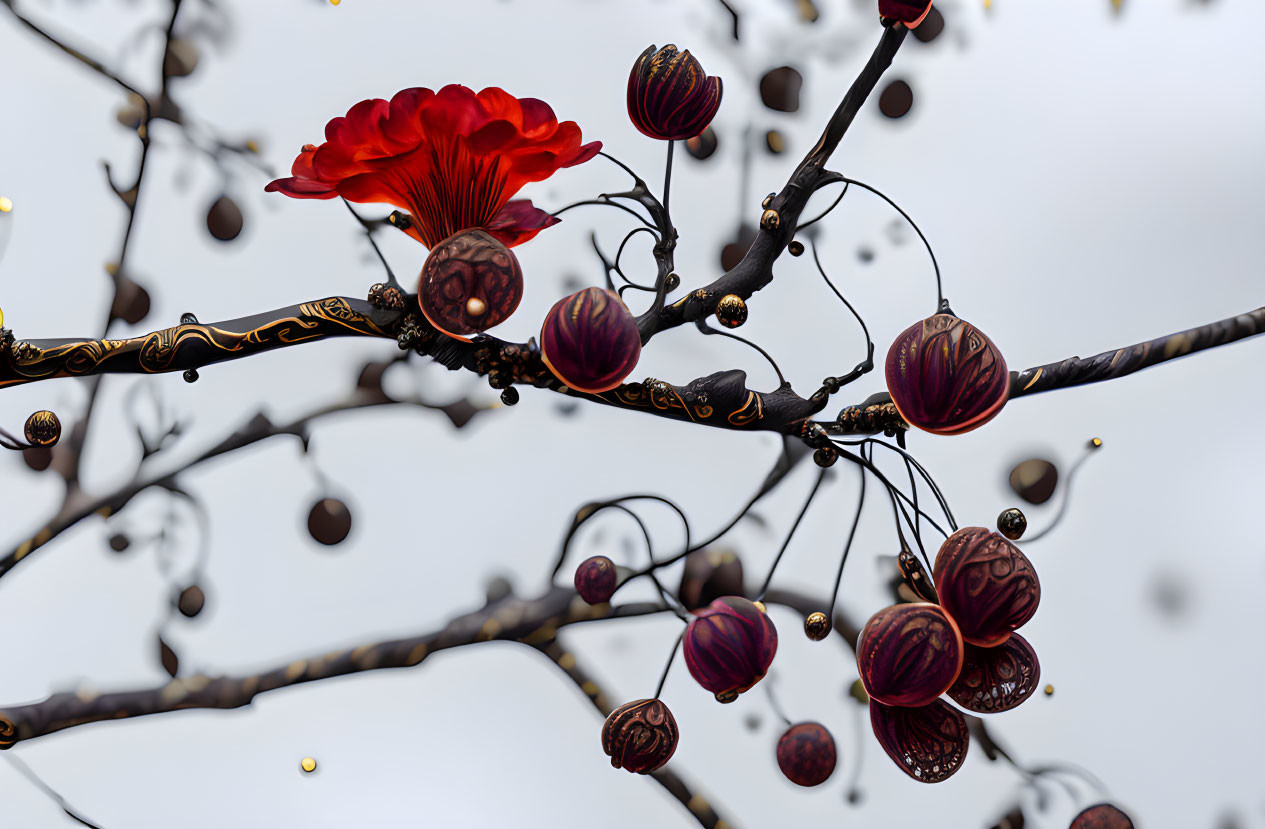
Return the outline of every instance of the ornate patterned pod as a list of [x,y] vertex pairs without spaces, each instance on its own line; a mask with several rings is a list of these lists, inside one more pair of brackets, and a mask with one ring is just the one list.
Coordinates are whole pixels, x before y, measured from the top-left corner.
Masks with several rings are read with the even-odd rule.
[[888,390],[901,416],[912,425],[932,433],[950,435],[973,430],[990,420],[1000,412],[1008,397],[1009,375],[1005,361],[997,347],[977,328],[951,314],[937,314],[908,328],[897,337],[888,352],[885,368]]
[[928,783],[940,782],[955,774],[964,761],[969,745],[969,731],[963,715],[941,700],[936,700],[928,705],[911,708],[885,706],[871,700],[870,715],[872,728],[881,746],[894,763],[913,779]]
[[932,0],[879,0],[879,11],[881,17],[899,20],[910,29],[916,28],[928,15],[932,6]]
[[731,702],[763,678],[777,651],[777,634],[773,624],[761,607],[742,597],[730,596],[718,599],[697,614],[687,627],[683,642],[686,665],[694,679],[723,703]]
[[1000,644],[1034,615],[1040,600],[1040,584],[1031,563],[1018,548],[1000,535],[981,527],[964,527],[946,539],[936,556],[933,573],[941,604],[956,622],[966,642],[983,647],[992,647]]
[[664,140],[688,139],[699,135],[706,129],[718,110],[722,95],[721,78],[707,76],[698,60],[687,50],[679,53],[675,45],[669,44],[657,51],[653,44],[641,54],[631,70],[627,90],[627,105],[630,118],[638,130],[649,137]]
[[990,648],[983,648],[966,644],[964,663],[958,678],[948,692],[949,696],[961,706],[971,711],[984,714],[1001,712],[1016,707],[1030,697],[1037,689],[1040,676],[1040,666],[1034,648],[1019,634],[1012,634],[1003,644]]
[[597,393],[608,391],[620,385],[636,366],[640,355],[641,343],[635,320],[616,293],[591,286],[562,299],[548,313],[541,330],[541,355],[547,366],[567,386],[582,392]]
[[661,768],[673,756],[679,741],[679,729],[671,711],[659,699],[641,699],[622,705],[610,714],[602,727],[601,738],[603,750],[611,759],[612,767],[623,768],[632,773],[645,774]]
[[803,722],[794,725],[781,735],[777,745],[776,754],[779,767],[786,778],[797,785],[808,787],[820,785],[830,777],[836,766],[836,748],[832,736],[824,726],[815,722]]
[[427,320],[441,332],[458,339],[466,340],[466,335],[484,331],[506,320],[518,306],[523,294],[523,275],[517,257],[500,241],[484,230],[471,228],[453,234],[434,247],[422,268],[418,289],[419,305]]
[[1130,818],[1122,811],[1113,805],[1104,803],[1092,806],[1084,810],[1075,817],[1069,829],[1134,829],[1134,825]]
[[691,552],[686,558],[678,595],[686,610],[695,611],[724,596],[737,595],[743,592],[744,580],[742,562],[733,551],[714,548]]
[[53,411],[41,410],[31,414],[26,421],[24,427],[24,435],[28,443],[36,446],[49,447],[55,445],[60,438],[62,429],[59,419]]
[[899,706],[919,706],[933,701],[952,685],[962,667],[964,650],[962,638],[953,619],[938,606],[927,603],[893,605],[878,612],[867,623],[858,640],[857,657],[860,677],[870,697],[886,705]]
[[594,556],[582,562],[575,571],[574,582],[577,591],[583,600],[591,605],[599,604],[609,601],[617,586],[617,575],[616,568],[612,560],[604,556]]

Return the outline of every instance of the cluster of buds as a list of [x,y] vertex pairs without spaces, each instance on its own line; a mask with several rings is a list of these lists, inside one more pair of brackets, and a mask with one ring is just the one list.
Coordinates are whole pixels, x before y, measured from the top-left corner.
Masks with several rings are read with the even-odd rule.
[[1030,697],[1037,686],[1041,670],[1034,649],[1014,631],[1033,617],[1040,600],[1040,585],[1031,563],[1017,547],[999,534],[977,526],[956,531],[939,548],[933,570],[938,603],[922,602],[895,605],[879,611],[867,622],[858,639],[857,658],[861,680],[869,697],[872,729],[885,751],[904,772],[922,782],[940,782],[959,770],[970,742],[964,717],[939,697],[947,693],[961,707],[979,714],[1010,710]]

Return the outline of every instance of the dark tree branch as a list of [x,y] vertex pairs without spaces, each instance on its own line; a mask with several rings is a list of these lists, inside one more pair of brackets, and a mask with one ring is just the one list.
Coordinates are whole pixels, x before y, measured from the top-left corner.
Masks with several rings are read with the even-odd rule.
[[1106,352],[1084,359],[1075,357],[1025,370],[1011,376],[1010,398],[1119,378],[1163,362],[1265,333],[1265,306],[1243,314],[1141,343]]
[[198,675],[175,679],[159,687],[102,694],[66,692],[54,694],[43,701],[0,709],[0,748],[83,724],[162,713],[192,708],[229,709],[246,706],[259,694],[304,683],[372,670],[415,666],[435,651],[490,641],[516,641],[535,646],[552,640],[560,627],[587,621],[645,615],[664,611],[659,603],[644,603],[613,607],[607,604],[590,606],[577,596],[573,588],[554,587],[536,599],[523,599],[510,595],[475,611],[456,617],[440,629],[426,634],[333,651],[306,659],[300,659],[259,674],[235,677]]
[[[691,787],[671,767],[664,767],[648,776],[661,786],[682,804],[694,819],[705,829],[720,829],[733,825],[720,818],[712,804],[701,795],[694,792]],[[574,653],[566,651],[555,639],[536,647],[539,651],[549,658],[576,686],[605,718],[614,709],[608,698],[592,678],[578,663]]]

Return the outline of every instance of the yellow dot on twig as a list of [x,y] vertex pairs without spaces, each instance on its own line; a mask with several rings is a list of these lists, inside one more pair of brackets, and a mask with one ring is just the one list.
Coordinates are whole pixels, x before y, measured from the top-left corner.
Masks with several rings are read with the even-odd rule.
[[316,770],[317,765],[316,760],[312,757],[308,756],[301,759],[301,769],[305,772],[310,773]]
[[1046,696],[1052,696],[1054,693],[1054,686],[1051,684],[1047,684],[1043,690]]
[[0,212],[7,213],[13,210],[13,203],[11,199],[7,197],[0,196]]
[[1091,440],[1091,444],[1093,448],[1098,448],[1103,445],[1103,441],[1100,438],[1096,437]]
[[336,6],[340,4],[341,0],[330,0],[331,5],[332,5]]
[[4,318],[3,311],[4,310],[0,309],[0,327],[4,326],[3,325]]

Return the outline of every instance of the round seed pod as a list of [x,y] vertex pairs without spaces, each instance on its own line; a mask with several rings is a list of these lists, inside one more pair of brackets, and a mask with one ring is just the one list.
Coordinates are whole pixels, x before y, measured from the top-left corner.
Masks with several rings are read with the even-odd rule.
[[183,589],[177,599],[177,608],[182,615],[189,618],[197,617],[205,607],[205,592],[196,584]]
[[1021,538],[1027,527],[1027,518],[1019,508],[1008,508],[1000,513],[996,522],[998,531],[1009,540],[1014,541]]
[[627,703],[614,710],[607,718],[602,727],[601,738],[603,750],[615,768],[623,768],[631,773],[646,774],[661,768],[673,755],[679,741],[679,729],[671,711],[659,699],[642,699]]
[[340,500],[333,498],[324,498],[317,501],[310,510],[308,521],[308,529],[312,538],[322,544],[329,546],[337,545],[346,539],[351,529],[352,517],[347,505]]
[[715,313],[718,323],[727,328],[738,328],[747,320],[748,310],[746,302],[739,296],[735,294],[727,294],[720,299],[717,305]]
[[500,241],[482,229],[466,229],[447,237],[432,249],[421,271],[418,290],[419,305],[426,319],[438,330],[457,339],[466,340],[468,335],[485,331],[507,320],[518,306],[523,294],[523,274],[516,255]]
[[1128,815],[1114,805],[1105,803],[1092,806],[1079,813],[1074,819],[1069,829],[1134,829],[1134,825]]
[[941,605],[955,620],[966,642],[983,647],[992,647],[1000,644],[1035,614],[1040,598],[1040,584],[1031,563],[1016,546],[999,534],[980,527],[965,527],[952,534],[941,546],[936,556],[933,573]]
[[236,239],[240,234],[244,226],[244,219],[241,209],[233,199],[227,195],[221,195],[209,208],[206,218],[207,228],[212,237],[220,241],[227,242]]
[[1030,504],[1039,505],[1049,500],[1055,492],[1059,477],[1058,466],[1043,458],[1031,458],[1017,464],[1013,467],[1008,479],[1011,488],[1019,497]]
[[936,314],[908,328],[897,337],[888,352],[885,368],[888,390],[901,416],[912,425],[932,433],[948,435],[971,431],[995,417],[1006,403],[1009,390],[1009,374],[1005,361],[997,347],[977,328],[951,314]]
[[34,446],[51,447],[59,441],[62,429],[59,419],[53,411],[41,410],[33,413],[27,418],[24,427],[24,435],[27,441]]
[[809,614],[805,620],[804,627],[806,636],[812,640],[816,641],[820,641],[826,638],[830,633],[832,626],[830,621],[825,613],[819,611]]
[[964,651],[962,639],[954,620],[940,607],[929,603],[897,604],[879,611],[867,622],[858,639],[857,655],[859,674],[869,696],[882,704],[897,706],[916,706],[928,704],[947,691],[957,677],[962,665]]
[[820,785],[830,777],[836,767],[837,757],[835,742],[827,729],[817,722],[801,722],[792,726],[780,736],[776,750],[776,755],[779,768],[787,779],[800,786],[809,787]]
[[635,367],[640,357],[641,343],[635,319],[615,292],[590,286],[557,302],[546,317],[541,330],[540,346],[542,359],[552,372],[569,387],[587,393],[601,393],[619,386]]
[[609,601],[617,586],[617,572],[613,561],[605,556],[594,556],[582,562],[575,571],[574,582],[577,591],[583,600],[592,606]]
[[682,644],[686,665],[694,679],[723,703],[731,702],[762,679],[770,666],[777,649],[777,631],[762,607],[742,597],[728,596],[716,600],[697,614],[687,627]]

